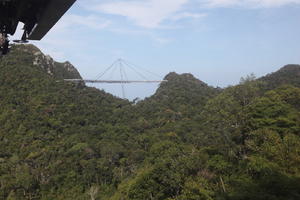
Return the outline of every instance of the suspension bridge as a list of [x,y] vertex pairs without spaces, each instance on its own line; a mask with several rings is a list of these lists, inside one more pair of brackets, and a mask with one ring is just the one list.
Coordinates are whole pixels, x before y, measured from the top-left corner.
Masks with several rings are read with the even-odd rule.
[[138,83],[158,83],[165,82],[168,80],[148,80],[150,81],[146,80],[97,80],[81,79],[65,79],[65,81],[76,82],[94,83],[110,83],[121,84]]
[[[86,83],[97,84],[97,83],[102,84],[120,84],[121,86],[122,94],[123,98],[126,98],[125,91],[125,84],[140,83],[154,83],[158,84],[163,82],[167,82],[167,80],[163,80],[161,76],[158,75],[132,63],[123,59],[118,59],[102,72],[99,74],[93,79],[64,79],[65,81],[78,83],[82,83],[82,82]],[[129,79],[127,74],[128,74],[129,69],[131,71],[130,75],[135,74],[134,78]],[[156,78],[149,79],[149,77],[154,77]],[[117,78],[113,78],[116,76],[117,74]]]

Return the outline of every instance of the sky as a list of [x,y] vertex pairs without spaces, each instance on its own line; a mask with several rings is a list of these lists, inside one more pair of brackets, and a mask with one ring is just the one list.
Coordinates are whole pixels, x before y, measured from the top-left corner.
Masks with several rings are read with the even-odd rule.
[[[44,53],[48,54],[58,61],[70,61],[79,71],[84,79],[92,79],[102,72],[116,60],[122,58],[158,75],[163,78],[167,74],[174,71],[178,73],[191,73],[199,79],[214,87],[225,87],[239,83],[240,78],[252,73],[259,77],[275,71],[287,64],[300,64],[300,0],[77,0],[74,5],[42,41],[34,42]],[[126,98],[132,99],[136,97],[143,98],[154,93],[159,84],[133,84],[125,87]],[[92,85],[118,96],[122,94],[120,85]],[[129,79],[134,79],[136,75],[132,72],[127,72]],[[148,74],[144,74],[150,79],[159,79]]]

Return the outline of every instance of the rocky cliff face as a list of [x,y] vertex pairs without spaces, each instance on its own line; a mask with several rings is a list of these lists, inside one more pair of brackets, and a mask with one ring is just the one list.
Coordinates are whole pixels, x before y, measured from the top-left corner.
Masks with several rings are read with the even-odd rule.
[[69,62],[62,62],[64,63],[57,62],[51,57],[48,55],[43,54],[41,50],[36,47],[36,46],[30,44],[28,45],[14,45],[11,51],[18,50],[21,52],[28,53],[33,57],[32,63],[34,66],[38,66],[42,68],[46,73],[58,79],[82,79],[82,78],[80,74],[74,66]]

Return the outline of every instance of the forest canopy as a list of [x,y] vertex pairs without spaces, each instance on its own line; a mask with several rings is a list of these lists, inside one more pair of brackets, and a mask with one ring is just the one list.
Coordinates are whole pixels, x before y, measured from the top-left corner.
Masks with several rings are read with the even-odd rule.
[[214,88],[188,74],[169,73],[165,78],[168,82],[162,83],[154,95],[137,103],[117,98],[103,91],[80,84],[64,82],[63,78],[82,78],[77,70],[69,63],[59,63],[44,55],[33,45],[18,45],[13,47],[10,54],[0,59],[0,199],[14,200],[24,199],[61,200],[70,199],[145,200],[262,200],[300,200],[300,65],[288,65],[275,72],[260,78],[251,75],[242,79],[240,84],[224,88]]

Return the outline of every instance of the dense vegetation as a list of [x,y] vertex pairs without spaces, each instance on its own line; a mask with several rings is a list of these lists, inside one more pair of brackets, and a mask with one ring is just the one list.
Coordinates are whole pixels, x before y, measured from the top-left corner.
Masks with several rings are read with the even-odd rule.
[[167,82],[162,84],[153,96],[137,103],[119,99],[102,91],[84,86],[63,82],[61,78],[80,78],[79,74],[67,64],[57,63],[42,54],[34,46],[15,46],[9,55],[0,59],[0,199],[26,199],[61,200],[65,199],[152,200],[274,200],[293,200],[300,199],[300,65],[289,65],[276,72],[259,79],[249,76],[242,79],[240,84],[223,89],[210,87],[189,74],[179,75],[173,72],[166,76]]

